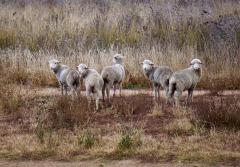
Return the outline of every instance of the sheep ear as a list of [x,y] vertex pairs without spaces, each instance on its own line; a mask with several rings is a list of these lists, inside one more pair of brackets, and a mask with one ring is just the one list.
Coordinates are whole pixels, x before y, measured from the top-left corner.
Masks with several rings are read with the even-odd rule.
[[154,66],[154,63],[149,64],[152,66]]
[[140,62],[139,65],[142,65],[143,63],[144,62]]

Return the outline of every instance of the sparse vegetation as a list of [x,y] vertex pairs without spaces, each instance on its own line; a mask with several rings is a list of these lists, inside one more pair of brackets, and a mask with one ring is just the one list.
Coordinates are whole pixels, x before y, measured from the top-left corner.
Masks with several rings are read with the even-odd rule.
[[227,127],[235,128],[239,129],[240,125],[240,117],[239,113],[240,109],[240,104],[237,99],[233,96],[230,101],[227,97],[213,97],[215,96],[211,97],[214,98],[214,102],[210,105],[204,105],[205,103],[204,99],[200,100],[200,104],[202,104],[202,108],[201,109],[197,111],[196,109],[194,112],[195,116],[200,122],[208,127]]
[[[192,5],[185,1],[169,1],[167,7],[165,1],[156,0],[150,1],[127,0],[115,1],[102,0],[94,1],[73,1],[69,2],[47,1],[42,2],[33,0],[32,4],[21,1],[5,1],[0,3],[0,138],[0,159],[13,160],[83,160],[96,158],[111,159],[133,158],[149,162],[194,162],[212,164],[229,164],[237,166],[240,162],[240,97],[239,92],[235,92],[230,95],[220,94],[224,89],[240,89],[239,56],[239,31],[235,25],[240,13],[239,3],[232,1],[219,1],[215,0],[202,3],[210,3],[208,12],[194,4],[201,1],[194,1]],[[151,84],[143,76],[139,62],[147,58],[160,65],[168,65],[175,71],[187,67],[189,60],[197,55],[203,62],[203,77],[197,88],[210,90],[210,94],[198,95],[194,96],[193,102],[190,106],[177,108],[167,105],[162,97],[159,102],[154,102],[152,97],[143,93],[113,98],[111,105],[104,103],[98,112],[94,112],[94,105],[89,109],[86,97],[81,95],[74,100],[67,96],[60,96],[60,90],[55,89],[58,83],[47,64],[49,59],[56,58],[72,67],[84,63],[99,71],[105,66],[111,64],[112,56],[116,53],[122,53],[125,57],[126,77],[124,83],[124,88],[150,88]],[[233,32],[234,40],[220,25],[227,22],[231,19],[231,26],[237,29]],[[215,30],[217,24],[219,31]]]
[[96,142],[97,141],[93,134],[89,132],[85,132],[80,136],[78,138],[78,144],[81,146],[83,146],[83,148],[88,149],[92,147],[93,147],[93,146]]
[[[235,97],[229,96],[223,96],[221,101],[218,96],[205,95],[206,101],[201,101],[202,96],[196,96],[192,108],[185,107],[173,108],[166,105],[161,105],[153,103],[152,97],[146,95],[130,96],[115,98],[113,105],[111,107],[105,106],[97,113],[93,113],[93,108],[88,110],[87,106],[87,100],[83,97],[78,100],[72,100],[68,97],[62,97],[41,95],[37,92],[33,90],[28,93],[28,100],[25,111],[21,107],[15,109],[14,112],[6,112],[7,119],[12,119],[13,124],[8,124],[4,125],[5,129],[0,132],[2,138],[1,141],[0,157],[6,159],[29,159],[33,160],[54,159],[60,160],[81,159],[96,157],[116,159],[121,159],[125,157],[132,158],[139,158],[146,161],[163,161],[176,160],[184,162],[189,162],[214,163],[225,162],[238,163],[239,156],[239,126],[236,120],[238,117],[233,117],[232,112],[236,114],[239,112],[235,105],[240,97],[237,94]],[[212,107],[214,100],[219,107]],[[27,87],[23,85],[21,92],[24,92]],[[21,113],[20,117],[15,117],[17,113]],[[211,108],[211,110],[204,110],[203,102],[206,109]],[[237,110],[232,111],[231,106]],[[16,129],[16,131],[10,131],[10,129]],[[19,134],[15,132],[26,132]],[[125,105],[120,106],[120,102]],[[158,112],[162,114],[153,114]],[[223,115],[222,111],[226,111]],[[4,121],[4,117],[0,122]],[[83,104],[86,104],[85,109]]]
[[121,150],[127,150],[131,149],[133,145],[133,141],[132,137],[128,134],[124,135],[122,135],[118,144],[118,149]]

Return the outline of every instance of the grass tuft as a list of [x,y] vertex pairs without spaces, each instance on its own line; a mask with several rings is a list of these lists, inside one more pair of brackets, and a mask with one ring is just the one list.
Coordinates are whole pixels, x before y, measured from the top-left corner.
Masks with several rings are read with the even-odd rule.
[[87,131],[88,132],[83,133],[82,135],[78,137],[78,145],[84,147],[82,148],[88,149],[92,148],[97,141],[96,137],[91,133]]

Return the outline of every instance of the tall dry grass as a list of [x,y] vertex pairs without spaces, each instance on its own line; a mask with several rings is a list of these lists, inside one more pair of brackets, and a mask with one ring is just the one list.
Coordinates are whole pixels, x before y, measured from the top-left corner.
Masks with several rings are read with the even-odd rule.
[[[189,2],[172,0],[168,2],[162,1],[112,1],[108,0],[94,1],[74,1],[58,3],[58,1],[46,1],[46,3],[34,0],[29,3],[11,1],[0,4],[0,43],[2,68],[6,70],[10,81],[14,81],[26,84],[31,83],[32,85],[49,86],[57,85],[46,64],[49,59],[54,57],[69,65],[74,66],[80,63],[85,63],[99,70],[104,66],[111,64],[111,56],[116,53],[121,53],[126,56],[125,62],[127,73],[127,78],[125,82],[125,87],[150,87],[149,83],[144,79],[141,73],[141,69],[138,63],[146,58],[151,59],[157,64],[170,66],[175,70],[186,68],[193,57],[198,57],[204,61],[204,76],[199,88],[234,89],[238,89],[240,79],[239,72],[239,30],[236,30],[234,40],[228,41],[224,39],[224,34],[216,34],[223,37],[217,40],[212,36],[212,32],[207,23],[219,23],[220,17],[239,18],[239,3],[233,1]],[[203,10],[207,10],[211,15],[203,14]]]

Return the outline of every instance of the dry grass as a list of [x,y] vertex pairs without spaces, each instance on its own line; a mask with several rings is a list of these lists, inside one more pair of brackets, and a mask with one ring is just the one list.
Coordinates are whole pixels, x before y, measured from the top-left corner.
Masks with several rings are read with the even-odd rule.
[[226,97],[213,97],[215,96],[211,97],[214,98],[213,103],[210,105],[206,105],[205,106],[206,102],[204,99],[198,100],[200,101],[198,105],[199,105],[203,106],[199,109],[194,111],[195,117],[203,124],[204,124],[208,127],[226,127],[237,128],[237,130],[240,126],[240,118],[239,114],[240,108],[240,104],[238,98],[239,97],[231,96],[231,100]]
[[[111,159],[134,158],[150,162],[169,161],[216,163],[222,163],[238,165],[240,157],[240,140],[239,95],[233,96],[215,96],[215,92],[225,89],[238,89],[240,80],[239,69],[239,47],[236,47],[236,43],[222,43],[215,47],[215,43],[209,39],[209,33],[202,23],[207,20],[201,18],[198,14],[190,11],[197,11],[195,6],[186,6],[183,1],[178,1],[179,9],[184,11],[180,21],[177,12],[170,13],[164,10],[170,8],[162,1],[143,2],[114,1],[100,0],[102,1],[77,2],[65,3],[58,5],[51,3],[40,4],[36,2],[30,5],[22,3],[13,3],[0,4],[0,55],[0,117],[0,159],[19,160],[40,160],[44,159],[65,160],[79,160],[96,158]],[[165,104],[165,100],[154,104],[152,97],[143,94],[113,98],[112,105],[104,104],[99,112],[94,112],[93,108],[88,108],[86,97],[81,96],[74,100],[69,97],[64,97],[49,95],[39,95],[33,90],[37,86],[57,86],[56,78],[49,69],[47,61],[54,57],[73,67],[81,63],[85,63],[101,72],[102,67],[111,64],[112,55],[118,52],[123,53],[126,57],[125,61],[127,77],[124,83],[125,88],[150,87],[150,83],[144,78],[138,63],[147,57],[158,64],[170,65],[174,70],[185,68],[194,54],[204,61],[203,77],[198,88],[211,88],[211,95],[195,96],[193,104],[189,107],[174,108]],[[228,16],[239,15],[239,4],[227,2],[212,1],[211,9],[213,14],[209,21],[218,21],[219,15]],[[188,25],[190,19],[192,23]]]
[[[41,96],[28,89],[27,95],[23,85],[21,90],[14,89],[14,93],[19,92],[23,100],[20,106],[15,108],[5,106],[5,112],[0,122],[2,128],[0,143],[2,146],[0,150],[0,157],[4,159],[33,160],[53,159],[56,160],[79,160],[96,158],[111,159],[135,158],[150,162],[155,161],[174,161],[189,162],[239,164],[239,136],[239,126],[236,121],[238,117],[233,117],[231,107],[238,101],[239,97],[224,96],[221,103],[218,103],[221,109],[217,108],[211,108],[213,101],[218,102],[218,97],[210,96],[206,96],[205,106],[210,107],[211,111],[207,110],[203,110],[203,103],[200,96],[194,99],[194,103],[191,108],[182,107],[180,108],[173,108],[166,105],[155,104],[150,96],[144,95],[115,98],[112,106],[105,106],[98,112],[93,112],[93,108],[88,108],[86,99],[82,96],[80,99],[72,100],[68,97],[48,96]],[[239,114],[239,110],[235,109],[234,114]],[[210,123],[215,126],[207,126],[206,122]],[[10,101],[16,97],[9,96]],[[222,111],[227,111],[223,116]],[[0,98],[1,104],[4,99]]]
[[[143,77],[140,66],[137,64],[145,58],[151,59],[157,64],[170,66],[175,70],[181,69],[188,66],[190,59],[197,56],[204,61],[204,73],[202,81],[198,88],[224,89],[238,89],[240,79],[238,66],[239,62],[238,53],[239,53],[238,40],[227,41],[213,41],[210,28],[206,27],[205,22],[219,22],[219,16],[226,17],[232,17],[239,16],[239,4],[233,2],[211,1],[209,9],[211,16],[205,17],[201,13],[202,8],[194,3],[191,5],[180,2],[170,1],[168,4],[163,1],[142,2],[114,1],[102,0],[98,2],[92,1],[88,3],[80,2],[72,2],[59,5],[52,3],[42,3],[34,1],[34,3],[26,4],[20,2],[0,4],[1,12],[0,34],[1,62],[2,68],[6,69],[10,80],[22,83],[29,83],[40,86],[53,86],[57,84],[47,67],[47,62],[50,58],[54,57],[73,67],[81,63],[85,63],[101,72],[102,67],[111,64],[112,55],[116,53],[123,53],[126,57],[125,62],[127,73],[127,77],[124,84],[125,88],[142,87],[150,87],[150,85]],[[179,8],[170,8],[177,4]]]

